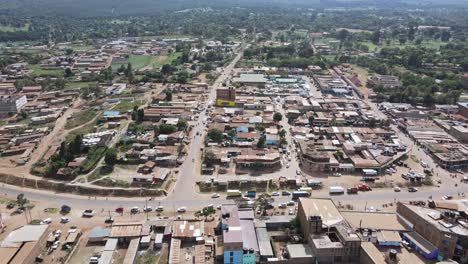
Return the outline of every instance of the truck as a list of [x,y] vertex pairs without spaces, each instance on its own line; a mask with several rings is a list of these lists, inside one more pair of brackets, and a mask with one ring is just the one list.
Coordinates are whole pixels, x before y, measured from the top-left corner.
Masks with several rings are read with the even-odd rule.
[[365,176],[376,176],[378,174],[377,170],[371,169],[363,169],[363,172]]
[[312,192],[312,188],[310,187],[300,187],[302,188],[298,189],[298,191],[304,191],[309,193],[310,196]]
[[254,198],[256,197],[256,191],[248,191],[245,193],[245,197]]
[[309,197],[310,193],[309,195],[309,192],[303,191],[294,191],[292,194],[292,199],[297,199],[301,197]]
[[329,192],[331,195],[335,195],[344,194],[345,190],[343,187],[339,186],[332,186],[329,188]]
[[236,197],[240,197],[242,196],[242,192],[240,190],[236,190],[230,189],[232,190],[227,190],[227,197],[229,198]]
[[358,192],[358,188],[354,187],[350,187],[352,188],[348,188],[347,191],[348,194],[357,194]]

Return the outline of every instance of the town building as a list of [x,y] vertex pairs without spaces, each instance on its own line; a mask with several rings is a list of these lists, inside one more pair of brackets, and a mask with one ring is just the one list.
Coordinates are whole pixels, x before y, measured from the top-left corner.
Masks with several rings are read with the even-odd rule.
[[236,91],[234,87],[229,87],[227,88],[220,88],[216,90],[216,105],[219,106],[235,106],[236,102]]
[[6,96],[0,97],[0,115],[12,115],[18,113],[23,106],[27,103],[27,99],[25,95],[19,96],[12,95],[10,96]]

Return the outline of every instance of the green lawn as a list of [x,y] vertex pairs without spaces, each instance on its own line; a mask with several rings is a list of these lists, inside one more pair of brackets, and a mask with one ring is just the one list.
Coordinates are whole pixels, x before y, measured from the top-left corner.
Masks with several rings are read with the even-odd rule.
[[84,124],[92,120],[98,113],[95,111],[91,109],[89,109],[78,113],[74,115],[69,119],[67,121],[65,127],[65,129],[70,129]]
[[64,90],[68,90],[79,89],[87,87],[90,85],[94,85],[98,83],[96,82],[67,82]]
[[[176,52],[171,54],[158,56],[146,55],[130,55],[128,62],[132,64],[133,69],[138,70],[139,70],[146,67],[151,67],[154,69],[158,69],[164,65],[165,64],[169,64],[173,61],[177,59],[182,53],[180,52]],[[114,70],[118,69],[121,65],[122,64],[116,64],[111,66]]]
[[135,100],[132,102],[121,102],[114,106],[111,110],[116,111],[120,111],[118,112],[124,113],[128,111],[133,109],[136,106],[140,106],[146,103],[142,100]]
[[[417,45],[413,42],[407,42],[403,44],[401,44],[396,40],[392,40],[388,45],[385,41],[382,45],[376,45],[370,41],[362,42],[360,43],[368,46],[370,52],[376,52],[383,48],[398,48],[402,49],[406,47],[416,47],[419,45]],[[438,49],[442,46],[447,44],[449,42],[443,42],[439,40],[424,40],[419,46],[422,47],[433,49]]]
[[32,75],[35,76],[42,76],[59,77],[63,77],[64,73],[64,70],[61,69],[57,70],[47,70],[41,69],[40,65],[36,64],[34,65],[30,65],[29,67],[32,71],[33,69]]
[[74,139],[76,135],[82,135],[90,133],[95,132],[95,122],[93,122],[89,124],[75,130],[74,130],[67,134],[65,141],[68,143],[69,143]]
[[27,31],[29,30],[29,26],[31,26],[27,23],[21,27],[15,27],[8,25],[0,25],[0,32],[12,32]]

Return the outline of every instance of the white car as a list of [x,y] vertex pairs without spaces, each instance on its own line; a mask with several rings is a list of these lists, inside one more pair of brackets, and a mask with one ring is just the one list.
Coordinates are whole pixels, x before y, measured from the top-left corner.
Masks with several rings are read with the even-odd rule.
[[162,212],[164,209],[164,207],[162,206],[158,206],[155,211],[160,212]]
[[61,217],[60,222],[61,223],[68,223],[69,222],[69,218],[65,217]]
[[220,196],[221,195],[217,193],[213,193],[211,196],[211,198],[219,198]]
[[82,214],[82,217],[93,217],[95,215],[95,211],[90,209],[86,209],[88,210],[84,210]]
[[60,243],[59,239],[58,241],[55,241],[52,246],[52,249],[57,249]]
[[290,215],[294,215],[294,210],[291,208],[290,207],[288,214]]
[[181,207],[177,208],[177,210],[178,213],[182,213],[186,212],[187,208],[185,207]]
[[151,212],[153,210],[152,207],[153,206],[144,206],[143,211],[146,212]]
[[281,194],[278,192],[274,192],[270,195],[273,196],[278,196]]
[[401,188],[397,186],[395,187],[394,188],[395,193],[396,192],[400,192],[401,190]]
[[286,168],[289,168],[290,167],[290,163],[289,162],[286,164]]
[[47,218],[42,221],[41,220],[41,224],[50,224],[52,222],[52,218]]

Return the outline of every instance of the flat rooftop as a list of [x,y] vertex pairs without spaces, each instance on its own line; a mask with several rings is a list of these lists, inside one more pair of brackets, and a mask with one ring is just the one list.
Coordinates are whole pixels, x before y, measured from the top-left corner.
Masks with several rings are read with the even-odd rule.
[[408,229],[399,221],[397,214],[393,213],[372,212],[346,211],[342,211],[341,214],[348,223],[355,229],[360,227],[364,228],[382,230],[387,230],[404,231]]
[[289,252],[290,256],[291,259],[300,258],[313,258],[314,256],[312,250],[308,244],[289,244],[285,247],[287,247],[287,251]]
[[300,204],[301,204],[307,219],[312,216],[321,216],[323,223],[327,225],[334,225],[344,220],[342,216],[331,199],[327,199],[311,198],[313,199],[305,198],[299,198]]

